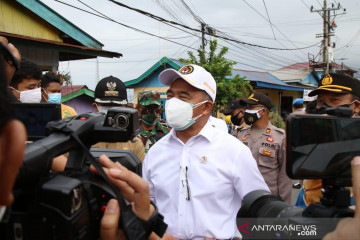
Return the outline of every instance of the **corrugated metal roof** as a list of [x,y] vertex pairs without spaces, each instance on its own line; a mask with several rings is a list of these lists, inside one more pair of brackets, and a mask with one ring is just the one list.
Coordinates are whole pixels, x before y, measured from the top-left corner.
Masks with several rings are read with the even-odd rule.
[[64,96],[71,93],[76,91],[85,87],[86,88],[88,87],[85,85],[72,85],[70,86],[62,86],[61,89],[61,95]]
[[245,70],[234,69],[233,71],[232,69],[232,77],[233,77],[238,74],[241,77],[246,77],[245,80],[252,81],[258,81],[263,82],[280,85],[287,85],[287,84],[271,74],[266,72],[251,71]]

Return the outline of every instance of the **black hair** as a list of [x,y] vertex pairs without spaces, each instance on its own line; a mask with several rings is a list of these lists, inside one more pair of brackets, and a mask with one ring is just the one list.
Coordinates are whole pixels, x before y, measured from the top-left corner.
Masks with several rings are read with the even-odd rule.
[[293,107],[297,109],[300,108],[304,107],[303,106],[303,104],[293,104]]
[[47,73],[41,76],[41,87],[44,88],[48,87],[48,86],[51,82],[55,82],[60,84],[61,85],[59,77],[52,73]]
[[316,99],[308,103],[307,104],[305,110],[306,113],[314,113],[315,110],[317,105],[317,101]]
[[18,84],[22,82],[25,79],[36,79],[40,80],[42,73],[41,69],[40,68],[38,65],[24,58],[22,58],[20,67],[15,73],[12,79],[11,78],[10,86],[14,87],[16,89],[18,88]]

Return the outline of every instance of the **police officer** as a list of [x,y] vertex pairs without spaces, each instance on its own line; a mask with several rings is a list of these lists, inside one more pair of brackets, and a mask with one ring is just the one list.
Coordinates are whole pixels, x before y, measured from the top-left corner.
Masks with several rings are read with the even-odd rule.
[[[334,73],[330,73],[322,77],[322,79],[320,80],[318,88],[310,92],[309,96],[317,96],[317,105],[315,111],[312,113],[325,113],[325,110],[330,107],[347,107],[351,109],[353,117],[358,117],[360,110],[360,81],[347,75]],[[319,202],[322,195],[321,191],[322,185],[322,179],[318,179],[314,180],[303,180],[304,194],[304,199],[306,206],[313,202]]]
[[272,107],[271,100],[267,95],[258,92],[249,96],[249,99],[240,100],[240,104],[247,106],[244,115],[245,123],[252,126],[243,129],[239,132],[238,137],[241,141],[251,149],[253,156],[257,163],[259,169],[272,194],[279,196],[286,202],[290,203],[292,187],[292,182],[288,177],[286,173],[285,154],[285,131],[272,125],[269,120],[269,112]]
[[225,110],[223,114],[227,116],[230,116],[230,118],[232,125],[230,130],[230,134],[234,136],[237,136],[238,132],[242,129],[250,126],[246,124],[244,118],[243,118],[245,111],[246,105],[241,105],[239,101],[240,100],[232,100],[228,109]]
[[[127,107],[127,95],[126,88],[123,82],[119,79],[110,75],[109,77],[106,77],[99,81],[95,89],[94,100],[93,106],[96,112],[102,112],[107,113],[108,109],[112,107]],[[145,152],[144,147],[139,136],[138,136],[133,139],[127,142],[117,142],[113,143],[109,142],[100,142],[92,147],[96,147],[108,149],[115,149],[130,150],[134,152],[143,163]]]
[[146,90],[138,92],[138,103],[137,107],[141,121],[141,126],[142,130],[140,136],[145,148],[145,153],[149,152],[148,151],[155,143],[169,132],[169,128],[164,127],[160,122],[161,106],[160,96],[159,92],[151,90]]

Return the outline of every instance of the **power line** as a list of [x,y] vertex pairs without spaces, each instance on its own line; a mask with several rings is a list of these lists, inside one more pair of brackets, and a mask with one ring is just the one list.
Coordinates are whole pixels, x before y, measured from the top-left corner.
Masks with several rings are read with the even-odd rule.
[[[105,19],[109,21],[111,21],[120,25],[133,30],[139,32],[155,37],[168,41],[169,41],[178,45],[181,45],[186,47],[188,47],[182,44],[168,39],[160,36],[154,35],[156,34],[149,33],[145,31],[129,26],[121,23],[115,20],[108,17],[104,17],[105,15],[103,16],[95,14],[80,8],[74,6],[63,2],[58,0],[54,0],[60,3],[64,4],[77,9],[83,11],[101,18]],[[193,48],[192,48],[190,49],[197,50]]]
[[[163,18],[150,13],[139,9],[133,8],[114,0],[107,0],[114,3],[122,7],[124,7],[137,12],[161,22],[168,22],[166,23],[177,25],[185,28],[191,30],[198,32],[202,32],[201,30],[192,28],[182,24],[173,21],[167,20]],[[310,47],[312,46],[301,48],[299,48],[295,46],[297,48],[292,49],[286,48],[276,48],[263,46],[249,43],[238,40],[232,38],[219,35],[215,34],[210,34],[206,32],[205,33],[205,34],[231,41],[241,44],[246,45],[262,48],[277,50],[300,50],[305,49]],[[289,39],[284,35],[290,42],[291,40]],[[215,31],[219,32],[218,30],[214,29]],[[277,30],[281,33],[278,29]]]
[[263,1],[265,8],[268,18],[268,20],[270,24],[273,35],[275,40],[276,40],[276,38],[273,28],[272,24],[273,25],[271,22],[268,12],[265,2],[265,0],[263,0]]

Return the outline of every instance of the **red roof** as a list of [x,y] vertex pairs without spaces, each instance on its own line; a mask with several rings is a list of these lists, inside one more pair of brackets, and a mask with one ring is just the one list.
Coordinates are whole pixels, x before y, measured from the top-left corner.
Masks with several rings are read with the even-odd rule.
[[[309,62],[305,62],[301,63],[297,63],[287,66],[284,67],[279,70],[292,69],[308,69],[309,67]],[[344,65],[343,66],[339,64],[335,63],[333,63],[333,69],[339,70],[341,69],[345,70],[356,73],[357,71],[350,68]]]
[[64,96],[71,93],[76,91],[85,87],[86,88],[88,87],[85,85],[73,85],[71,86],[62,86],[61,89],[61,95]]

